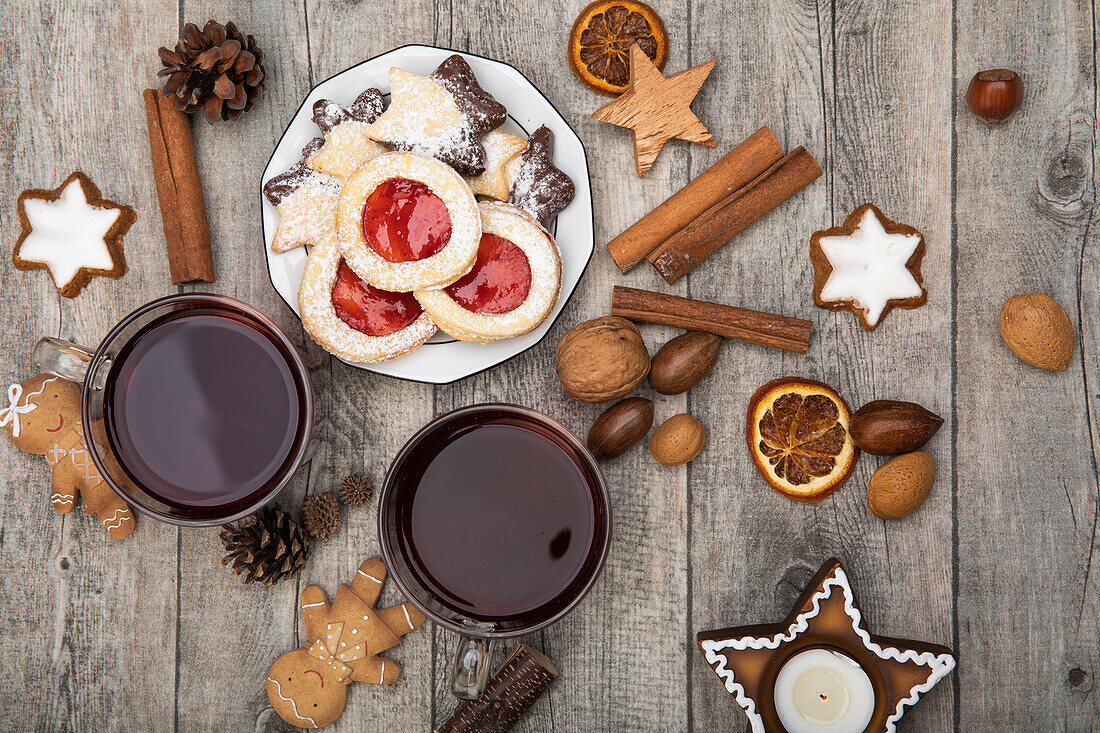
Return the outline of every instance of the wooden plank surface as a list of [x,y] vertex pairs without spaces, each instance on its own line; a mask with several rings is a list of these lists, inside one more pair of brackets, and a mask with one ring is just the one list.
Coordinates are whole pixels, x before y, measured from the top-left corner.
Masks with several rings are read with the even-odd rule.
[[[59,298],[45,275],[0,267],[0,378],[13,382],[30,375],[29,349],[41,334],[94,344],[129,309],[171,291],[138,95],[154,81],[157,45],[173,41],[183,21],[234,20],[266,49],[271,72],[264,100],[238,124],[193,123],[215,244],[216,291],[242,298],[272,316],[303,349],[319,399],[313,459],[279,499],[290,507],[359,470],[379,484],[390,459],[407,437],[435,414],[476,401],[512,401],[544,410],[583,436],[600,409],[566,399],[553,373],[555,343],[576,322],[607,313],[612,284],[651,288],[814,320],[816,333],[805,357],[728,342],[713,373],[687,395],[657,398],[657,421],[686,410],[703,420],[709,440],[698,460],[681,469],[659,467],[642,445],[604,465],[614,501],[615,536],[605,573],[581,607],[561,623],[524,641],[552,657],[563,675],[518,727],[520,731],[743,730],[744,719],[692,643],[700,629],[780,619],[821,561],[833,554],[845,561],[874,632],[950,644],[960,653],[960,669],[906,717],[902,731],[1088,730],[1100,715],[1095,677],[1100,671],[1097,444],[1100,246],[1095,222],[1096,15],[1088,2],[929,0],[903,3],[718,0],[655,3],[671,35],[670,73],[717,57],[718,65],[693,106],[719,142],[715,150],[671,142],[644,180],[634,176],[629,133],[588,119],[605,99],[583,88],[568,71],[564,51],[569,25],[585,3],[297,0],[159,0],[65,4],[14,0],[0,14],[0,161],[0,238],[9,248],[19,234],[14,201],[24,187],[53,187],[75,168],[84,169],[109,197],[134,205],[139,219],[125,240],[129,273],[120,282],[96,280],[74,301]],[[514,65],[545,93],[585,141],[592,178],[598,252],[571,302],[545,342],[501,368],[437,389],[385,378],[339,364],[312,343],[267,282],[256,202],[258,179],[273,146],[311,85],[354,63],[408,42],[434,43],[498,58]],[[332,590],[377,552],[375,506],[344,514],[344,529],[316,552],[300,579],[269,589],[242,586],[221,567],[217,530],[180,530],[142,518],[133,537],[117,543],[81,514],[56,515],[45,504],[46,464],[0,443],[0,670],[0,711],[21,730],[291,730],[268,705],[262,679],[273,658],[303,642],[297,595],[310,582]],[[785,373],[821,379],[837,387],[854,409],[873,398],[917,400],[948,420],[929,447],[939,466],[936,487],[920,513],[894,523],[875,519],[866,506],[866,482],[882,459],[864,455],[848,487],[819,505],[795,505],[766,488],[745,454],[742,421],[754,388]],[[672,288],[646,266],[622,277],[601,246],[763,123],[789,148],[803,143],[821,162],[826,175]],[[813,308],[807,238],[867,200],[925,232],[928,306],[895,312],[872,334],[850,317]],[[456,638],[430,626],[411,635],[392,653],[406,671],[396,687],[356,685],[336,730],[431,730],[455,707],[445,684]],[[1065,374],[1041,372],[1017,361],[996,334],[997,312],[1008,294],[1047,291],[1065,306],[1078,330],[1074,359]],[[961,96],[973,71],[1002,64],[1022,71],[1029,101],[1014,121],[991,131],[970,117]],[[642,333],[652,351],[678,331],[645,325]]]

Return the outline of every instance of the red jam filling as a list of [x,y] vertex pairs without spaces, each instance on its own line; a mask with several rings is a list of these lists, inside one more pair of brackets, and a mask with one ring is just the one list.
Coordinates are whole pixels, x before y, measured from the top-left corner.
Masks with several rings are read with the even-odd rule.
[[422,312],[422,308],[411,293],[393,293],[375,288],[358,277],[345,262],[341,260],[332,294],[332,302],[337,316],[350,327],[370,336],[381,337],[397,332],[414,322]]
[[454,283],[446,288],[446,292],[465,309],[480,314],[502,314],[512,311],[526,301],[531,287],[531,268],[526,254],[515,244],[494,234],[484,233],[481,238],[476,261],[471,271]]
[[423,182],[395,178],[383,182],[368,196],[362,212],[362,229],[364,238],[375,252],[389,262],[409,262],[427,258],[439,252],[449,241],[451,234],[451,219],[445,203]]

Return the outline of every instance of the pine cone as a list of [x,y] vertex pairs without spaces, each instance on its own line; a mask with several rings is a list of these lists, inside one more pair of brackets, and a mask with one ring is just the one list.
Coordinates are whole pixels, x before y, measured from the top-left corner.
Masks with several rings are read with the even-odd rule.
[[338,490],[341,501],[347,506],[364,506],[371,500],[373,489],[370,480],[364,475],[360,473],[348,475],[340,484]]
[[161,94],[176,97],[176,108],[189,114],[202,109],[208,122],[212,124],[219,119],[236,120],[262,99],[265,78],[264,53],[257,45],[253,36],[242,34],[232,22],[223,25],[212,20],[200,31],[194,23],[187,23],[174,51],[162,46],[158,52],[164,66],[157,75],[168,78]]
[[221,563],[230,566],[234,574],[242,576],[245,583],[262,582],[270,587],[285,578],[293,577],[302,569],[310,555],[310,540],[303,527],[278,505],[274,504],[236,522],[222,527],[220,538],[227,553]]
[[337,532],[340,527],[340,504],[336,494],[330,491],[315,495],[307,496],[303,504],[303,516],[305,525],[310,534],[327,542],[331,535]]

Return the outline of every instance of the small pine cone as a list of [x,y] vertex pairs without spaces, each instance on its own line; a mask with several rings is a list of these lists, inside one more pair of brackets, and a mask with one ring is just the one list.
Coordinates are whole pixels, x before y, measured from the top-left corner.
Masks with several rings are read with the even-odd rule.
[[336,494],[330,491],[315,495],[307,496],[303,504],[303,516],[305,525],[310,534],[325,541],[340,529],[340,504]]
[[226,553],[221,562],[228,567],[246,583],[261,582],[270,587],[285,578],[293,577],[303,568],[310,555],[310,538],[301,525],[282,509],[278,504],[274,504],[231,524],[224,525],[219,535]]
[[352,506],[364,506],[370,502],[374,490],[370,481],[364,474],[356,473],[348,476],[341,482],[338,489],[340,498],[345,505]]

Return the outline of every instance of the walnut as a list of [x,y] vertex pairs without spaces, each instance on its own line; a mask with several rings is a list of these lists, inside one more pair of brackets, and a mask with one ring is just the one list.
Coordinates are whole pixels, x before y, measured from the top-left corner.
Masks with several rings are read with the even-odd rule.
[[633,391],[646,377],[650,368],[650,356],[636,327],[629,321],[620,317],[608,316],[583,322],[564,335],[557,346],[557,372],[568,395],[581,402],[597,403],[621,397]]

